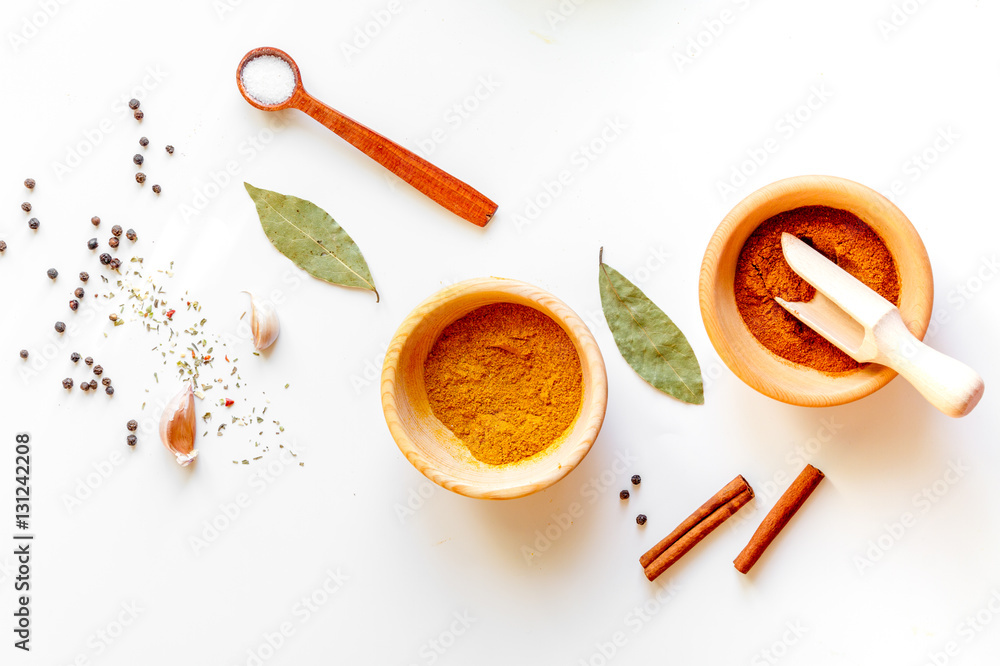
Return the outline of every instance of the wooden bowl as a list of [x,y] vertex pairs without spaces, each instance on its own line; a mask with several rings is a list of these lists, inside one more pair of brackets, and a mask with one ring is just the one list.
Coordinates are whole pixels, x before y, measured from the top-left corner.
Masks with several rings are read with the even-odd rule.
[[912,333],[922,340],[929,324],[933,301],[933,283],[929,259],[919,235],[904,214],[886,198],[873,190],[850,180],[827,176],[799,176],[772,183],[749,195],[726,216],[711,239],[702,264],[699,287],[700,307],[708,335],[721,358],[731,370],[752,388],[779,401],[800,406],[821,407],[842,404],[867,396],[887,384],[897,374],[887,367],[873,364],[852,372],[829,374],[785,360],[764,347],[749,331],[737,309],[734,292],[734,279],[738,257],[746,240],[761,223],[779,213],[806,205],[823,205],[848,211],[856,215],[879,235],[894,258],[900,277],[900,312]]
[[[389,346],[384,363],[381,382],[381,396],[384,415],[392,437],[404,455],[420,472],[442,487],[468,497],[494,499],[516,498],[542,490],[567,475],[588,453],[602,426],[607,404],[607,378],[602,355],[594,338],[585,324],[568,306],[548,292],[519,281],[496,278],[479,278],[462,282],[438,292],[416,307],[401,324]],[[485,464],[473,458],[467,448],[431,411],[424,384],[424,363],[433,345],[445,327],[479,307],[500,302],[522,304],[542,312],[562,327],[572,341],[580,357],[583,380],[583,398],[580,412],[570,431],[547,449],[523,461],[499,466]]]

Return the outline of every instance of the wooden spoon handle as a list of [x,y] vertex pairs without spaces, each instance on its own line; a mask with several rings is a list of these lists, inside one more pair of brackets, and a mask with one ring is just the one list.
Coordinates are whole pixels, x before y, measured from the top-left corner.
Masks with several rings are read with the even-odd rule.
[[970,367],[924,344],[908,331],[900,318],[893,336],[896,340],[891,348],[881,353],[878,361],[892,368],[905,378],[930,402],[942,412],[953,417],[964,417],[977,405],[984,391],[984,382],[980,375]]
[[497,209],[497,204],[470,186],[396,143],[319,101],[300,88],[291,104],[303,111],[440,205],[466,220],[481,227],[488,223]]

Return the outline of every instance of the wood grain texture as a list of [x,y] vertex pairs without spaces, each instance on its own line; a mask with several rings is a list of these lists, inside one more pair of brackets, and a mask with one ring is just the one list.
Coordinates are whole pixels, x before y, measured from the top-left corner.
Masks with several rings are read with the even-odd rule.
[[[296,108],[306,113],[438,204],[462,218],[482,228],[490,221],[498,208],[497,204],[469,185],[389,139],[321,102],[305,91],[298,66],[290,56],[282,50],[270,47],[261,47],[248,52],[237,67],[237,85],[244,98],[256,108],[267,111]],[[261,55],[270,55],[282,58],[292,67],[296,81],[295,88],[290,98],[278,104],[268,105],[259,103],[244,88],[241,75],[244,64]]]
[[[459,283],[435,294],[416,307],[402,322],[388,347],[381,378],[381,396],[383,411],[389,431],[400,450],[411,464],[433,482],[456,493],[474,498],[505,499],[525,496],[548,487],[564,477],[578,465],[590,450],[600,432],[607,405],[607,378],[603,358],[596,342],[586,325],[567,305],[548,292],[522,282],[497,278],[479,278]],[[580,356],[584,387],[580,413],[567,435],[544,451],[526,460],[507,465],[491,466],[476,460],[462,443],[432,412],[424,385],[423,363],[438,336],[446,326],[478,307],[499,302],[517,303],[531,307],[549,316],[566,331]]]
[[806,205],[824,205],[849,211],[858,216],[882,238],[897,264],[901,286],[899,310],[908,328],[918,339],[922,339],[929,325],[933,300],[933,282],[929,259],[919,235],[904,214],[887,199],[873,190],[850,180],[829,176],[798,176],[773,183],[753,193],[736,205],[720,224],[708,245],[702,264],[699,287],[701,313],[710,340],[724,362],[745,383],[763,394],[785,403],[813,407],[824,407],[847,403],[874,393],[897,375],[894,371],[884,366],[873,364],[855,372],[831,375],[782,359],[762,346],[748,330],[737,308],[733,286],[737,260],[744,243],[757,226],[775,214]]

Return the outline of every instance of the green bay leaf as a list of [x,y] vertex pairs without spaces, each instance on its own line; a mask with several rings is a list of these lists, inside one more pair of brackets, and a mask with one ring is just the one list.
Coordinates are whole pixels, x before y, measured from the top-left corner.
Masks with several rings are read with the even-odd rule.
[[324,210],[309,201],[292,196],[254,187],[248,183],[243,184],[254,203],[264,231],[271,243],[291,261],[314,277],[333,284],[364,289],[374,292],[378,303],[379,297],[368,266],[359,247],[341,226]]
[[603,311],[619,351],[631,367],[650,385],[682,401],[693,404],[704,404],[703,385],[699,362],[685,336],[666,314],[635,285],[613,268],[603,263],[603,247],[600,256],[599,284]]

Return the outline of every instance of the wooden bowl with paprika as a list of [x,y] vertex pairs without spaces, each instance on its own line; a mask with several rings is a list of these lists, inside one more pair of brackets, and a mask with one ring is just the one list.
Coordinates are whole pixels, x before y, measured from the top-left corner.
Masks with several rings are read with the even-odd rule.
[[391,434],[402,453],[425,476],[446,489],[472,498],[503,499],[522,497],[549,487],[572,471],[592,448],[603,423],[607,402],[607,378],[603,358],[594,337],[579,316],[553,294],[521,281],[497,278],[477,278],[445,288],[416,307],[401,324],[387,350],[381,380],[382,408]]
[[702,263],[699,287],[700,310],[710,339],[725,364],[748,385],[763,394],[785,403],[813,407],[835,406],[862,398],[886,385],[897,373],[881,365],[856,363],[808,327],[793,318],[774,302],[774,295],[789,301],[809,301],[815,291],[791,270],[780,251],[780,232],[787,231],[806,241],[898,307],[910,331],[921,340],[929,325],[933,301],[932,271],[926,249],[912,224],[894,204],[872,189],[849,180],[830,176],[798,176],[769,184],[740,201],[719,225],[709,244]]

